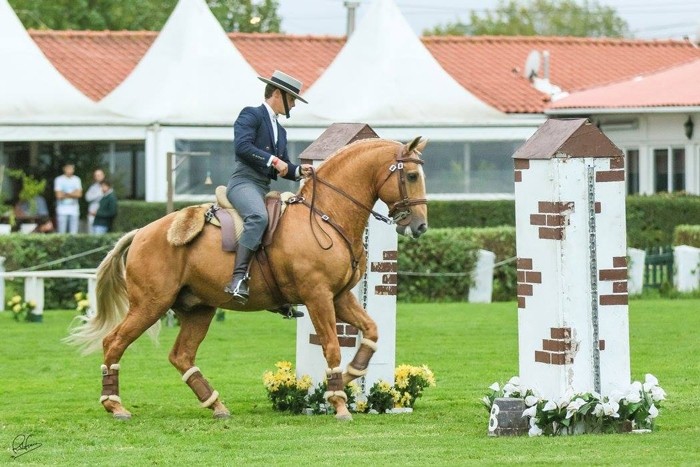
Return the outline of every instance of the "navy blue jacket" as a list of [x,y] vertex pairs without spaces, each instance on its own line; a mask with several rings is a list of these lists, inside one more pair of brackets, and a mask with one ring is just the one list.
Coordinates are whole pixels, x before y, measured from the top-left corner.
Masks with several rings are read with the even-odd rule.
[[274,155],[288,163],[288,171],[284,178],[291,180],[296,180],[297,165],[290,162],[287,151],[286,130],[277,122],[278,136],[277,146],[274,141],[274,135],[268,111],[264,104],[258,107],[247,107],[242,110],[234,124],[234,140],[236,160],[236,166],[231,177],[242,176],[266,183],[271,179],[277,179],[277,172],[273,167],[268,165],[270,158]]

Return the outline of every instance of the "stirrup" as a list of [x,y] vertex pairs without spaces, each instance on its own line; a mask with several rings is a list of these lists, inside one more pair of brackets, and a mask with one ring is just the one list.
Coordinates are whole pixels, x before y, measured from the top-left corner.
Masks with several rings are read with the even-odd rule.
[[243,277],[242,279],[238,280],[232,290],[231,285],[232,287],[233,283],[231,283],[225,287],[224,291],[232,295],[235,300],[242,304],[246,304],[249,297],[248,291],[246,290],[241,290],[243,284],[247,289],[247,277]]

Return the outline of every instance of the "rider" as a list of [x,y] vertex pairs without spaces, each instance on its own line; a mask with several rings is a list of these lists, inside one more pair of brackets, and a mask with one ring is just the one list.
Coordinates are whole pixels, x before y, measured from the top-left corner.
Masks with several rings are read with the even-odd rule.
[[[291,180],[299,180],[304,176],[311,175],[311,165],[295,165],[288,159],[286,131],[277,121],[278,115],[283,113],[288,119],[290,110],[294,107],[297,99],[307,103],[299,94],[303,85],[300,81],[276,69],[270,78],[257,77],[266,84],[263,104],[258,107],[247,107],[242,110],[234,124],[235,167],[227,185],[227,198],[236,209],[244,221],[244,228],[238,244],[231,282],[225,287],[225,291],[243,305],[247,302],[249,294],[247,281],[249,265],[261,242],[268,220],[264,197],[270,190],[270,181],[278,176]],[[293,317],[303,316],[303,314],[295,312]]]

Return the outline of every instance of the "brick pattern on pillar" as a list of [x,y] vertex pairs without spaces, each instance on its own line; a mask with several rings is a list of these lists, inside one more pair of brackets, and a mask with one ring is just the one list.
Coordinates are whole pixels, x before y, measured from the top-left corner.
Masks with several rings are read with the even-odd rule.
[[[357,343],[357,339],[360,331],[355,327],[346,323],[338,322],[336,325],[336,331],[338,338],[340,347],[355,347]],[[320,337],[316,334],[309,334],[309,343],[315,345],[321,345]]]
[[627,267],[627,259],[624,255],[620,257],[612,257],[612,269],[599,269],[599,282],[612,282],[612,294],[601,294],[599,297],[599,304],[602,306],[617,305],[628,305],[628,300],[627,277],[628,272]]
[[522,181],[522,171],[530,168],[530,160],[526,159],[514,159],[514,166],[515,170],[514,175],[514,180],[516,183]]
[[383,251],[383,261],[371,263],[370,268],[371,272],[375,272],[382,273],[382,285],[375,285],[375,295],[397,295],[397,271],[398,267],[397,258],[397,251],[393,250]]
[[573,355],[571,341],[571,337],[572,333],[571,328],[565,327],[560,328],[550,328],[550,335],[548,339],[542,339],[542,350],[536,350],[534,357],[536,362],[554,365],[573,364]]
[[534,226],[539,226],[539,239],[560,240],[564,239],[564,230],[568,223],[568,213],[574,210],[574,202],[562,202],[538,201],[538,212],[530,215],[530,224]]
[[542,284],[542,273],[539,271],[533,270],[532,258],[517,258],[517,284],[518,308],[526,309],[526,296],[533,296],[533,288],[534,284]]
[[610,170],[606,171],[596,171],[596,182],[622,182],[625,180],[624,159],[623,157],[614,157],[610,159]]

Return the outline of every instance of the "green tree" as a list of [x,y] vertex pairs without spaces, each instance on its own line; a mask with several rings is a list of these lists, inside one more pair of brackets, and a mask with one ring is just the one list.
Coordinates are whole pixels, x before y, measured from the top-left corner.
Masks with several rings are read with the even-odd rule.
[[[160,30],[177,4],[177,0],[9,0],[10,4],[26,28],[62,30],[68,29],[83,30]],[[264,0],[254,4],[252,0],[211,0],[207,2],[215,15],[226,31],[257,32],[280,32],[281,20],[277,14],[278,0]]]
[[534,35],[551,36],[603,37],[623,37],[630,34],[627,23],[619,16],[614,8],[600,5],[597,1],[579,3],[574,0],[532,0],[521,2],[514,0],[501,0],[495,10],[481,14],[471,11],[469,23],[465,24],[459,21],[425,31],[425,35],[517,35],[530,36]]

